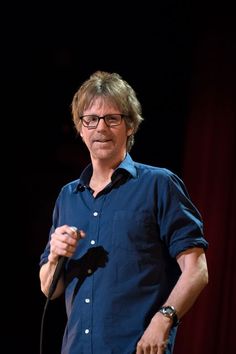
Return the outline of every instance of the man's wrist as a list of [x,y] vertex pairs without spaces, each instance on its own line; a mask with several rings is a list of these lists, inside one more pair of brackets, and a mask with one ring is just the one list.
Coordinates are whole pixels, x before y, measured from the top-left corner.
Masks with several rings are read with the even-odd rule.
[[175,306],[166,305],[164,306],[162,306],[159,310],[160,313],[164,316],[171,319],[172,321],[172,326],[177,326],[179,323],[179,321],[177,313],[175,308],[173,307]]

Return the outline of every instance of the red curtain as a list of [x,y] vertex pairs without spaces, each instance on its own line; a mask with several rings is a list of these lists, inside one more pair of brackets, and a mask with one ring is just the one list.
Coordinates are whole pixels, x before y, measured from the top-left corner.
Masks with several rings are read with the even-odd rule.
[[236,62],[235,35],[226,20],[222,23],[214,22],[212,28],[199,38],[199,45],[195,57],[195,65],[190,110],[187,124],[184,157],[183,177],[192,198],[202,214],[205,225],[205,235],[209,242],[209,247],[207,254],[209,273],[209,283],[193,307],[185,317],[180,325],[174,354],[217,354],[236,353],[236,246],[236,106],[236,92],[235,88],[236,78]]

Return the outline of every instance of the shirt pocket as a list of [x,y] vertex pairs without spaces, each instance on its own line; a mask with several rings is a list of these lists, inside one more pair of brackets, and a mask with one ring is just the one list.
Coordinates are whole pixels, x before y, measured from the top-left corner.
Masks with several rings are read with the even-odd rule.
[[119,210],[114,213],[112,229],[112,240],[113,246],[117,247],[117,248],[129,251],[152,250],[158,246],[159,239],[158,234],[158,228],[154,216],[150,214],[147,210],[136,211],[128,210]]

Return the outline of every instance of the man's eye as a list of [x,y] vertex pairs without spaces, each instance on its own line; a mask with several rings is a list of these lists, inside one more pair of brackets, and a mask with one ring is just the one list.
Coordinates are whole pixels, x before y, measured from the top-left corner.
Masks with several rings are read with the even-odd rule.
[[118,119],[118,117],[116,116],[109,115],[108,117],[107,115],[107,120],[111,121],[109,122],[113,121],[117,121]]
[[98,118],[95,116],[91,116],[90,118],[89,116],[89,121],[92,122],[96,122]]

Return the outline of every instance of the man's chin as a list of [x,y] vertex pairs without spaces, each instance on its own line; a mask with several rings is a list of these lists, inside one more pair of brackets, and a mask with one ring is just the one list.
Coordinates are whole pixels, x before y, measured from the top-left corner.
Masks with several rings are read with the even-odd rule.
[[106,160],[112,158],[113,158],[113,154],[111,149],[105,148],[101,149],[98,150],[100,151],[94,151],[92,154],[93,157],[97,159]]

